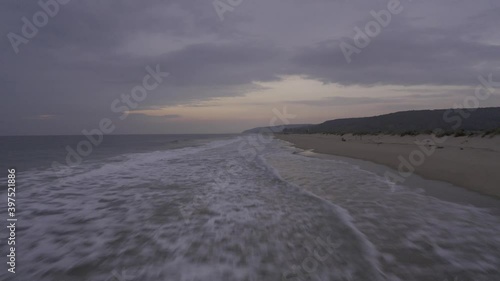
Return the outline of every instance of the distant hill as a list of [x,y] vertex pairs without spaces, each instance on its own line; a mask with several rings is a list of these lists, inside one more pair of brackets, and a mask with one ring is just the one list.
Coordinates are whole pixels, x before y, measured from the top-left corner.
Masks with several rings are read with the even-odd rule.
[[288,125],[273,126],[265,127],[259,127],[243,131],[242,133],[245,134],[250,134],[267,133],[272,132],[276,133],[280,133],[285,129],[291,129],[300,127],[304,127],[311,126],[311,124],[292,124]]
[[366,134],[384,133],[387,134],[408,134],[429,133],[438,128],[448,133],[452,132],[469,131],[487,131],[500,129],[500,107],[493,108],[479,108],[474,111],[469,111],[469,109],[457,110],[429,110],[407,111],[399,112],[371,117],[339,119],[327,121],[317,125],[313,125],[284,129],[283,133],[324,133],[341,134],[345,133]]

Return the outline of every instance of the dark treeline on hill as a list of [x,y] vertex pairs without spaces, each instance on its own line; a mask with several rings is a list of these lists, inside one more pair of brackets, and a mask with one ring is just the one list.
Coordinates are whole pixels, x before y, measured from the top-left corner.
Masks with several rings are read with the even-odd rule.
[[415,135],[425,133],[438,133],[435,131],[439,129],[439,133],[449,135],[453,134],[458,135],[481,132],[485,134],[496,134],[500,133],[500,107],[493,108],[463,109],[426,110],[410,111],[399,112],[371,117],[338,119],[334,120],[330,120],[320,124],[293,128],[284,129],[282,133],[318,133],[341,134],[351,133],[356,134],[388,134]]

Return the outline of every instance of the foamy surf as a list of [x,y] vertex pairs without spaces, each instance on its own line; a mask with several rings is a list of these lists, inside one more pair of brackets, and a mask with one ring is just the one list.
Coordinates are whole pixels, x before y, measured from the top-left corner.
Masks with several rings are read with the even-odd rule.
[[394,192],[377,175],[345,162],[309,157],[277,140],[254,148],[255,158],[250,159],[241,153],[241,138],[208,142],[199,146],[144,153],[124,154],[70,168],[58,179],[48,170],[34,171],[20,173],[22,204],[19,237],[19,264],[23,267],[16,276],[20,280],[232,280],[450,280],[495,280],[500,276],[497,267],[500,261],[500,220],[486,210],[442,201],[404,187]]
[[500,217],[486,209],[444,201],[426,195],[422,188],[412,189],[405,186],[395,187],[387,183],[383,177],[352,164],[342,161],[308,157],[311,153],[288,153],[298,149],[290,148],[285,143],[284,150],[277,150],[267,155],[268,163],[279,171],[282,178],[346,210],[352,218],[353,223],[375,247],[380,254],[378,258],[382,266],[382,270],[396,280],[494,280],[500,278],[500,272],[497,265],[500,261],[500,238],[494,234],[500,231]]

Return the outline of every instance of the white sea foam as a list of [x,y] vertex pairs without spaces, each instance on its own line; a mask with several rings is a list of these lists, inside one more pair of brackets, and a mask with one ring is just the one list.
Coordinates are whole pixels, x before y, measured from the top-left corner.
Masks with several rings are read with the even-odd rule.
[[485,209],[439,200],[425,194],[422,189],[412,189],[402,186],[395,189],[388,186],[383,177],[348,163],[309,157],[277,150],[267,156],[269,164],[279,170],[282,178],[315,194],[332,202],[348,211],[353,223],[373,244],[382,257],[381,261],[384,271],[397,276],[403,280],[420,280],[442,276],[441,281],[447,276],[452,276],[458,280],[492,280],[500,277],[498,266],[500,262],[500,238],[493,233],[500,233],[500,218]]
[[[496,265],[500,264],[500,219],[485,210],[442,201],[404,187],[392,193],[381,177],[346,162],[308,157],[276,140],[255,152],[260,156],[251,162],[238,153],[239,138],[192,147],[146,153],[127,154],[70,168],[62,177],[54,177],[53,171],[34,171],[21,173],[19,240],[19,280],[121,280],[116,276],[127,276],[128,280],[173,280],[177,281],[208,280],[395,280],[444,280],[450,276],[457,276],[462,280],[495,280],[500,274]],[[325,259],[320,262],[318,252]]]

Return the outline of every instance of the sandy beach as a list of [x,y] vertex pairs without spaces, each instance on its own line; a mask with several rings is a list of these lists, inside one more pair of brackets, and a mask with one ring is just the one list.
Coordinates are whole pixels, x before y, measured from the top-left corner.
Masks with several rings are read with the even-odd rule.
[[388,166],[394,170],[388,172],[391,178],[395,178],[397,182],[404,182],[407,176],[414,173],[428,179],[444,181],[471,190],[495,197],[500,198],[500,137],[451,137],[439,138],[429,135],[407,136],[374,135],[356,136],[348,134],[342,136],[318,134],[275,134],[276,138],[289,142],[302,149],[311,150],[318,153],[329,154],[365,160]]

